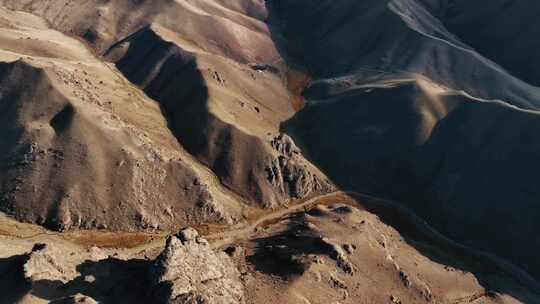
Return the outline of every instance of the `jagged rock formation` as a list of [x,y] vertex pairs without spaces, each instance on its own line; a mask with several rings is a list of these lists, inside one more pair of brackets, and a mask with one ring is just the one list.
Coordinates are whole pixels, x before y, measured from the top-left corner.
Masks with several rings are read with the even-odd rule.
[[286,134],[282,133],[274,138],[271,142],[272,147],[280,153],[285,156],[290,158],[291,157],[296,154],[300,154],[301,150],[297,147],[293,140]]
[[197,303],[220,304],[234,304],[245,303],[243,287],[239,279],[240,274],[227,255],[223,252],[214,252],[207,241],[199,236],[194,229],[189,228],[180,233],[179,237],[169,237],[162,253],[156,260],[154,268],[154,276],[157,287],[156,298],[162,299],[161,303],[169,303],[186,304]]
[[300,150],[296,146],[290,137],[284,134],[280,134],[271,141],[272,147],[279,153],[277,158],[271,159],[266,165],[267,179],[275,188],[280,189],[281,193],[286,197],[299,198],[303,198],[316,193],[322,193],[329,192],[334,189],[333,184],[319,174],[317,169],[306,162],[300,154]]
[[[22,278],[16,277],[11,280],[22,280],[28,284],[23,297],[29,301],[41,298],[50,300],[50,303],[121,303],[195,303],[236,304],[245,303],[244,288],[240,280],[240,275],[232,261],[225,252],[214,251],[207,241],[198,235],[196,230],[188,228],[167,240],[164,248],[142,248],[145,258],[141,261],[141,248],[134,250],[121,250],[101,249],[96,247],[82,248],[65,241],[38,243],[34,245],[30,252],[21,255],[20,263],[13,265],[13,270],[22,274]],[[153,261],[146,255],[156,249],[162,251]],[[1,271],[0,280],[7,273]],[[0,304],[5,299],[0,296]],[[0,254],[5,254],[2,247]],[[4,267],[1,261],[0,267]]]

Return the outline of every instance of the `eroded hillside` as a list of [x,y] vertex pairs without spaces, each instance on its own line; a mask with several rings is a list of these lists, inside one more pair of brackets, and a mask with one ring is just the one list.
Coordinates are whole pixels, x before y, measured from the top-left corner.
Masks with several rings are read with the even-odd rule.
[[[170,3],[173,7],[146,2],[130,8],[131,2],[87,3],[81,7],[55,1],[26,3],[8,3],[7,7],[24,9],[42,15],[65,35],[48,28],[46,22],[25,13],[4,12],[11,18],[5,19],[5,66],[2,71],[7,133],[3,147],[6,151],[2,209],[22,220],[43,224],[53,229],[94,228],[118,230],[149,229],[167,229],[191,223],[234,223],[242,221],[256,209],[281,207],[291,200],[329,191],[334,187],[321,172],[304,159],[289,137],[279,134],[279,124],[294,114],[285,82],[286,68],[280,69],[279,58],[265,24],[249,14],[210,2],[195,4],[184,2]],[[107,26],[112,32],[99,30],[111,18],[120,18],[130,28]],[[34,79],[27,92],[22,86],[22,79]],[[31,101],[46,94],[51,104]],[[100,18],[72,18],[83,12]],[[107,16],[104,12],[125,12],[125,16]],[[85,35],[89,31],[99,33],[94,40]],[[57,40],[39,36],[44,30]],[[60,14],[52,17],[48,14],[57,8]],[[185,24],[174,23],[176,19],[185,20]],[[214,28],[221,28],[225,33],[218,34]],[[72,38],[73,33],[82,35]]]
[[535,15],[539,6],[529,1],[395,0],[108,0],[0,0],[0,211],[0,280],[6,293],[0,303],[508,303],[538,303],[540,264],[536,257],[540,191],[536,190],[540,94]]

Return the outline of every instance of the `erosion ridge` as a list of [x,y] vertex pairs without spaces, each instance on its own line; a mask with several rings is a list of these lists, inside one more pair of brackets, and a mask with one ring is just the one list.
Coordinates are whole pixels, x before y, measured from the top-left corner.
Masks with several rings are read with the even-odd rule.
[[[248,99],[259,93],[255,82],[276,86],[280,85],[275,75],[254,76],[254,72],[236,66],[224,65],[228,60],[218,58],[218,62],[201,54],[187,52],[178,45],[162,37],[160,26],[152,25],[114,46],[107,54],[116,58],[118,68],[134,83],[141,86],[148,95],[160,103],[169,121],[170,127],[183,146],[192,154],[212,169],[229,188],[253,201],[262,203],[266,207],[276,207],[290,198],[301,198],[313,192],[324,192],[331,188],[330,184],[317,169],[301,159],[298,154],[292,155],[281,155],[271,147],[268,140],[275,131],[280,118],[274,115],[292,106],[287,103],[280,103],[276,100],[288,101],[285,96],[258,95],[255,100],[258,105],[246,113],[241,109],[249,106]],[[268,176],[268,171],[277,171],[280,182],[276,185]],[[228,107],[236,107],[244,114],[240,117]],[[118,49],[122,49],[124,44],[130,45],[123,56]],[[243,81],[242,86],[250,89],[241,91],[238,81]],[[217,63],[220,67],[219,72],[215,67]],[[237,97],[247,101],[238,101]],[[144,60],[145,65],[138,64]]]
[[[41,28],[32,28],[31,21],[7,24],[23,29],[26,35],[37,35],[42,28],[58,36],[58,44],[66,49],[75,44],[81,53],[71,51],[68,58],[59,60],[54,48],[38,48],[42,39],[18,39],[17,35],[5,37],[13,41],[24,40],[27,44],[17,44],[10,54],[14,59],[25,55],[55,72],[58,80],[49,84],[66,96],[69,107],[50,122],[64,133],[53,135],[61,138],[55,148],[44,147],[40,142],[29,142],[33,154],[42,154],[49,149],[54,150],[56,163],[50,163],[51,170],[39,167],[45,163],[38,156],[26,155],[33,160],[24,164],[27,172],[52,172],[25,186],[47,185],[43,191],[30,191],[18,184],[30,173],[19,173],[5,176],[3,210],[22,220],[43,224],[52,229],[95,228],[114,230],[167,229],[189,223],[235,223],[261,208],[277,208],[292,200],[331,190],[333,186],[318,169],[305,161],[299,152],[285,155],[271,146],[272,139],[279,138],[279,123],[294,113],[279,72],[258,70],[238,61],[248,62],[254,55],[228,53],[219,48],[208,51],[203,45],[193,45],[184,32],[171,29],[171,10],[156,12],[152,9],[152,23],[117,41],[110,40],[106,57],[117,65],[118,71],[108,63],[103,63],[76,40],[49,29],[46,23],[33,16],[32,22],[38,20]],[[264,33],[261,23],[223,7],[224,13],[240,18],[239,25],[247,31],[240,34],[233,28],[228,35],[237,35],[240,40],[246,32],[256,44]],[[51,2],[49,7],[36,3],[22,8],[43,13],[50,23],[72,33],[77,33],[78,24],[52,18],[47,12],[60,2]],[[195,22],[216,16],[201,13],[202,9],[216,10],[215,4],[194,9],[191,4],[178,2],[176,12],[191,18]],[[110,115],[106,120],[87,117],[84,124],[77,119],[86,117],[91,113]],[[25,144],[14,140],[4,145],[12,150],[23,149]],[[125,18],[134,22],[140,17],[126,13]],[[216,35],[212,31],[196,28],[203,35]],[[95,52],[101,52],[98,45],[88,41]],[[17,80],[3,84],[8,90]],[[201,42],[212,41],[210,37],[201,38]],[[67,5],[66,10],[81,9]],[[11,77],[6,69],[6,80]],[[90,137],[92,129],[97,136]],[[259,52],[262,59],[268,56]],[[81,176],[80,172],[93,173]]]
[[[76,41],[44,27],[33,28],[33,20],[22,13],[5,13],[28,23],[19,35],[23,38],[44,31],[56,39],[56,45],[79,48],[78,58],[56,59],[45,53],[38,53],[33,56],[27,56],[27,46],[13,43],[14,49],[2,53],[2,58],[7,61],[2,67],[2,99],[6,136],[2,137],[4,151],[2,183],[2,209],[22,220],[42,224],[54,229],[85,228],[98,228],[116,230],[151,229],[177,226],[177,221],[231,221],[241,218],[241,207],[237,201],[227,202],[227,197],[220,195],[220,188],[210,187],[210,193],[205,181],[200,181],[198,170],[182,160],[184,153],[169,130],[158,106],[134,87],[124,85],[129,82],[107,64],[101,62]],[[14,42],[19,39],[15,31],[5,31],[5,35]],[[217,197],[222,205],[212,208],[212,200]],[[130,107],[141,109],[137,111],[122,111]],[[227,211],[219,210],[224,205],[229,204]],[[150,204],[150,201],[159,201],[162,205]],[[171,190],[180,186],[184,191]],[[33,38],[36,44],[42,38]],[[42,51],[36,48],[32,52]]]
[[[344,1],[337,5],[330,1],[322,1],[314,5],[308,0],[302,1],[269,1],[270,11],[270,20],[274,20],[276,36],[286,36],[281,48],[286,50],[291,60],[309,69],[314,77],[338,77],[353,73],[358,69],[366,68],[388,72],[408,72],[422,74],[436,83],[458,90],[462,90],[478,98],[502,100],[513,105],[530,109],[536,109],[540,101],[540,90],[507,73],[504,69],[479,54],[473,49],[460,41],[451,33],[417,0],[367,1]],[[329,11],[335,18],[327,22],[319,22]],[[371,31],[358,32],[358,28],[372,28]],[[380,23],[385,25],[379,27],[373,26]],[[346,18],[354,14],[355,18]],[[346,40],[342,37],[353,37]]]
[[[535,51],[538,47],[538,41],[527,38],[538,34],[537,20],[528,16],[535,16],[540,9],[538,3],[513,2],[503,1],[493,1],[486,5],[482,1],[478,2],[462,1],[428,1],[423,1],[434,15],[441,19],[446,27],[463,41],[474,48],[483,55],[499,64],[521,79],[536,86],[540,84],[538,80],[539,70],[539,58]],[[482,9],[478,9],[481,5]]]

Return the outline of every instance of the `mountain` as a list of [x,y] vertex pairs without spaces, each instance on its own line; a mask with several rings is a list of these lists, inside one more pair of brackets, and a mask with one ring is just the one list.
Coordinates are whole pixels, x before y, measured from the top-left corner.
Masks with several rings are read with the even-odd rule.
[[[529,247],[539,248],[539,239],[529,237],[538,231],[538,192],[535,185],[537,151],[536,126],[538,122],[538,88],[513,76],[497,64],[481,55],[453,34],[419,1],[342,1],[339,6],[324,0],[315,5],[310,1],[274,1],[274,24],[280,24],[283,49],[289,50],[290,60],[305,67],[312,74],[313,82],[304,92],[309,103],[296,116],[283,125],[284,132],[290,134],[303,150],[340,188],[369,193],[401,201],[414,210],[443,233],[477,248],[495,252],[537,273],[540,266]],[[335,16],[335,22],[318,22],[328,15]],[[374,29],[356,34],[360,28]]]
[[0,277],[6,297],[0,303],[330,303],[538,303],[540,265],[535,253],[540,250],[537,178],[540,146],[540,88],[536,14],[540,7],[532,1],[375,0],[0,0],[0,240]]
[[[175,10],[164,5],[158,11],[155,3],[146,2],[130,8],[131,2],[83,6],[68,5],[60,10],[58,1],[24,3],[17,1],[5,6],[12,8],[25,8],[48,17],[53,10],[70,17],[58,15],[48,21],[68,33],[79,33],[81,38],[55,32],[54,48],[46,47],[39,33],[46,30],[45,21],[33,20],[20,24],[11,21],[6,24],[5,40],[10,49],[1,72],[5,108],[5,122],[12,135],[2,145],[5,150],[2,209],[21,220],[43,224],[53,229],[92,228],[120,230],[164,229],[203,222],[234,224],[258,209],[280,207],[289,201],[332,189],[332,185],[318,169],[312,166],[298,153],[279,147],[290,146],[285,137],[279,134],[279,124],[294,113],[279,70],[270,64],[278,57],[261,21],[210,2],[197,9],[188,3],[175,2]],[[118,33],[99,32],[101,26],[114,29],[114,17],[101,12],[125,11],[127,15],[119,17],[132,28],[118,28]],[[34,99],[48,93],[58,106],[52,107],[45,101],[46,113]],[[30,92],[20,87],[21,80],[30,78],[43,85],[32,86]],[[261,46],[238,52],[233,43],[251,43]],[[225,32],[222,36],[207,26],[208,22],[220,23]],[[195,45],[187,24],[192,24],[202,45]],[[93,39],[78,42],[90,32],[101,33]],[[176,17],[186,21],[186,25],[173,23]],[[82,19],[81,14],[102,17]],[[144,18],[134,11],[148,13]],[[23,90],[29,95],[18,95]],[[202,14],[204,8],[211,13]],[[33,29],[34,23],[42,27]]]

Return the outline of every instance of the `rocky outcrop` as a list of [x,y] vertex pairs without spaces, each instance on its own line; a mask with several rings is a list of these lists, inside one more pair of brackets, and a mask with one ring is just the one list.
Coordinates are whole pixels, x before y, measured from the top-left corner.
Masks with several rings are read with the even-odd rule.
[[274,188],[278,189],[285,195],[291,198],[303,198],[312,194],[328,192],[332,189],[332,185],[326,180],[306,168],[306,164],[300,161],[282,156],[280,156],[268,163],[266,169],[268,180]]
[[207,241],[199,236],[194,229],[189,228],[184,230],[177,236],[173,236],[168,239],[164,250],[155,262],[153,273],[154,279],[157,285],[156,298],[162,303],[188,304],[195,303],[218,304],[235,304],[244,303],[244,294],[243,287],[239,279],[240,274],[227,254],[223,252],[214,252]]
[[[225,252],[215,251],[205,239],[199,236],[196,230],[188,227],[176,235],[168,238],[165,247],[155,260],[151,260],[147,257],[143,260],[112,255],[110,250],[95,247],[85,250],[61,244],[36,244],[30,253],[25,256],[25,261],[21,265],[24,278],[30,285],[30,290],[37,295],[44,294],[56,303],[95,303],[94,299],[106,303],[133,303],[134,299],[139,303],[159,303],[192,304],[245,304],[244,288],[240,280],[240,274],[232,260]],[[109,292],[112,287],[117,288],[117,292]],[[137,288],[136,294],[129,289]],[[129,296],[125,293],[130,292],[133,294]]]
[[272,138],[271,144],[273,148],[283,155],[289,157],[291,157],[296,154],[297,155],[301,153],[301,151],[296,145],[292,139],[291,137],[286,134],[281,133],[273,139]]
[[295,199],[303,198],[313,194],[323,193],[332,191],[334,188],[330,181],[316,168],[310,165],[303,157],[300,150],[289,136],[282,133],[271,140],[271,145],[278,153],[279,156],[267,162],[265,169],[268,181],[285,196]]
[[78,265],[82,264],[85,260],[99,261],[108,257],[97,248],[92,248],[86,252],[80,253],[73,252],[70,254],[66,254],[65,249],[60,246],[41,244],[36,244],[33,250],[24,266],[24,272],[25,278],[31,282],[50,281],[66,284],[81,275],[76,269]]

